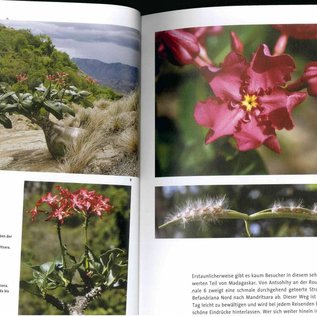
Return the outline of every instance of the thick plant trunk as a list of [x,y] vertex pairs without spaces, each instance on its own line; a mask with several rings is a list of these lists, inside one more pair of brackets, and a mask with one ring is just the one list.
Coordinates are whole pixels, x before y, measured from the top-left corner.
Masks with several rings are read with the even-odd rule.
[[51,154],[54,158],[59,158],[64,156],[66,148],[71,145],[75,143],[77,138],[83,131],[83,129],[75,127],[65,127],[51,121],[48,118],[38,123],[42,129],[44,133],[48,149]]
[[72,304],[67,304],[61,300],[53,296],[47,294],[44,298],[47,302],[55,307],[66,315],[83,315],[85,310],[88,306],[90,302],[97,298],[101,294],[104,289],[100,286],[96,286],[90,290],[85,294],[80,296],[75,296]]
[[71,305],[68,305],[69,316],[70,315],[83,315],[84,311],[87,307],[91,301],[98,297],[101,293],[102,292],[102,288],[100,287],[94,287],[94,288],[89,291],[89,292],[82,296],[78,296],[75,298],[75,302]]

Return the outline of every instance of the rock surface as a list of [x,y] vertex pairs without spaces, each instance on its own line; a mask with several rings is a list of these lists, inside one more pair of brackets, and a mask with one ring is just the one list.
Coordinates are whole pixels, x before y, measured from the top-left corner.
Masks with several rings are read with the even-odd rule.
[[58,172],[58,162],[52,158],[47,148],[44,135],[42,130],[21,130],[5,129],[1,127],[0,130],[0,169],[24,171],[35,171]]

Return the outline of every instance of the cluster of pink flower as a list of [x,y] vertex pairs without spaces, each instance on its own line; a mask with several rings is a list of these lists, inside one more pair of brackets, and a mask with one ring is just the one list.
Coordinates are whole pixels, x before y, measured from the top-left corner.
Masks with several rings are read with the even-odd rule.
[[[276,136],[276,130],[284,129],[289,130],[293,128],[292,110],[304,101],[308,94],[317,97],[317,62],[311,62],[306,66],[302,76],[294,82],[290,82],[292,73],[295,69],[295,63],[292,57],[284,53],[289,36],[298,39],[317,39],[317,25],[275,25],[271,27],[280,31],[280,36],[276,43],[273,55],[266,44],[262,43],[254,53],[250,61],[244,57],[244,45],[236,33],[231,32],[231,50],[225,58],[221,66],[215,66],[207,53],[205,42],[206,36],[217,36],[223,31],[223,27],[206,27],[164,31],[156,33],[156,48],[159,58],[163,58],[176,65],[182,66],[188,64],[196,66],[207,81],[213,93],[207,100],[198,102],[195,107],[194,118],[198,124],[209,129],[205,140],[206,145],[224,136],[232,136],[235,140],[239,151],[253,150],[263,144],[275,152],[280,154],[280,146]],[[305,88],[307,91],[299,91]]]
[[20,83],[28,80],[28,78],[27,74],[23,73],[16,75],[16,79],[18,83],[19,82]]
[[96,84],[97,82],[97,80],[92,77],[87,75],[85,78],[86,81],[90,84]]
[[[95,215],[101,217],[104,213],[108,213],[112,210],[112,206],[110,203],[110,198],[104,196],[93,191],[90,191],[84,188],[72,192],[67,189],[60,186],[55,186],[59,193],[53,196],[51,192],[49,192],[41,197],[36,203],[34,208],[30,211],[33,222],[39,213],[44,213],[48,215],[46,221],[56,219],[60,224],[64,224],[64,219],[75,214],[83,214],[86,218]],[[49,208],[49,210],[39,208],[46,204]]]
[[57,72],[54,74],[50,74],[46,76],[47,80],[60,85],[63,86],[66,84],[67,79],[69,75],[68,73],[64,72]]

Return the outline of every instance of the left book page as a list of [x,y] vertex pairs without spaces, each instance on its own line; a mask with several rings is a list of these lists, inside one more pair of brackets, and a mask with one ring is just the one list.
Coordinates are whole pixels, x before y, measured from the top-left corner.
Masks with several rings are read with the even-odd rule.
[[138,137],[140,34],[140,14],[137,10],[122,6],[97,4],[7,1],[0,1],[0,193],[3,216],[0,225],[0,306],[6,316],[31,315],[138,315],[138,208],[139,204]]

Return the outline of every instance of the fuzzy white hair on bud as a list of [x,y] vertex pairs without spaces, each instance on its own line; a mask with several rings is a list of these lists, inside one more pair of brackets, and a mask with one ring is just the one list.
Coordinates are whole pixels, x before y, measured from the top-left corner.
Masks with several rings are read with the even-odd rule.
[[292,201],[289,202],[289,207],[291,212],[302,212],[303,206],[301,201],[296,203]]
[[226,200],[224,196],[219,198],[212,198],[192,200],[187,201],[182,207],[178,207],[177,212],[170,215],[166,218],[166,223],[171,222],[179,222],[185,224],[189,222],[196,221],[206,222],[209,221],[216,221],[218,217],[224,213],[226,209]]
[[303,211],[303,207],[302,202],[299,202],[295,203],[294,201],[291,201],[287,202],[274,202],[273,207],[272,205],[271,210],[273,213],[292,212],[301,212]]
[[274,202],[273,206],[271,207],[271,211],[274,213],[282,212],[285,208],[281,202]]

